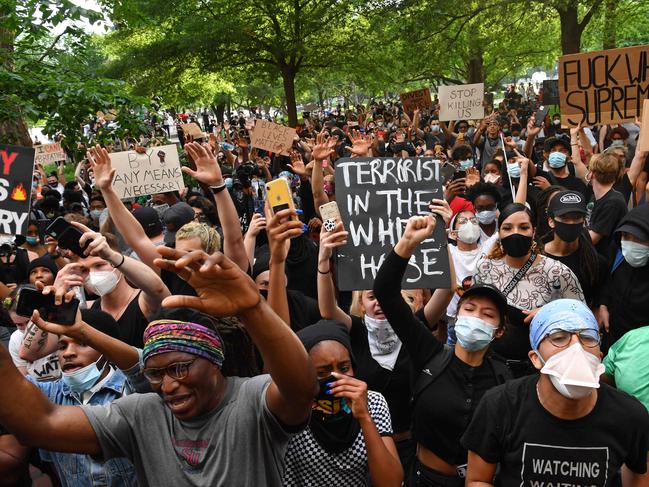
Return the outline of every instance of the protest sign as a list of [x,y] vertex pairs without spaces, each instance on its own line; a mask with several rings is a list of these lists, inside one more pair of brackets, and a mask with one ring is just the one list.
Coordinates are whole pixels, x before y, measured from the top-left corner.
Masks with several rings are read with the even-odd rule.
[[448,86],[440,86],[438,91],[440,103],[439,121],[465,120],[475,120],[484,118],[484,109],[483,105],[484,95],[484,83],[477,83],[475,84]]
[[412,114],[416,108],[421,110],[433,107],[429,89],[427,87],[422,89],[400,94],[400,97],[404,112]]
[[289,150],[292,146],[296,133],[295,129],[274,123],[267,120],[256,120],[255,127],[251,134],[251,145],[256,148],[268,151],[287,155]]
[[542,85],[543,99],[543,105],[558,105],[560,101],[558,80],[544,80]]
[[197,123],[191,122],[192,123],[182,124],[181,127],[185,136],[190,136],[195,139],[205,137],[201,129]]
[[641,113],[643,100],[649,97],[649,45],[562,56],[559,61],[559,77],[561,120],[563,126],[575,127],[581,122],[583,126],[620,123],[635,120]]
[[0,144],[0,234],[15,235],[26,235],[29,218],[31,193],[31,185],[33,177],[35,156],[35,150],[31,148]]
[[65,152],[61,146],[61,144],[57,142],[57,143],[38,145],[34,146],[35,152],[35,163],[42,165],[66,160],[66,156]]
[[642,123],[637,145],[637,151],[649,151],[649,99],[645,99],[643,104],[642,117]]
[[[430,214],[429,205],[432,198],[443,199],[440,169],[440,162],[431,158],[355,158],[337,160],[335,173],[336,197],[344,226],[349,233],[348,243],[337,249],[337,274],[339,290],[360,290],[371,289],[376,275],[385,257],[402,236],[409,217]],[[424,288],[449,288],[450,276],[445,227],[443,220],[438,219],[433,236],[422,243],[410,259],[402,284],[403,289]]]
[[110,155],[112,166],[117,170],[113,183],[113,187],[121,199],[172,191],[179,191],[185,188],[184,184],[176,145],[167,145],[147,148],[145,153],[140,154],[134,151],[128,151],[112,153]]

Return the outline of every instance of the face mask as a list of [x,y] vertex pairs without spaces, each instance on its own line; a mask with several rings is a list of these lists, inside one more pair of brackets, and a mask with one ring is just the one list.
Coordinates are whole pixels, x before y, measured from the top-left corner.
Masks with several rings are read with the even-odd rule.
[[553,120],[553,125],[555,126],[559,126],[561,125],[561,121],[560,119],[557,119]]
[[473,167],[474,163],[473,159],[468,159],[466,160],[460,161],[460,168],[463,170]]
[[471,222],[467,222],[460,227],[457,233],[459,240],[465,243],[470,244],[476,243],[480,236],[480,226]]
[[554,231],[562,241],[567,242],[573,242],[578,239],[582,231],[583,226],[584,225],[580,223],[576,224],[571,224],[555,221],[555,227]]
[[95,209],[97,210],[91,210],[90,213],[91,218],[97,220],[99,219],[101,214],[102,214],[102,210],[101,210]]
[[497,214],[497,210],[484,210],[486,211],[481,211],[476,214],[476,217],[480,223],[484,225],[488,225],[494,222],[496,218]]
[[97,381],[101,375],[103,368],[99,369],[98,364],[101,359],[101,356],[99,360],[71,373],[62,372],[62,380],[72,391],[78,394],[81,394],[91,388]]
[[624,259],[633,267],[637,268],[645,266],[649,260],[649,247],[636,242],[625,240],[621,240],[621,248]]
[[27,244],[32,245],[37,245],[39,242],[39,237],[29,236],[27,236],[26,239]]
[[58,183],[48,183],[48,185],[49,185],[51,189],[52,188],[56,189],[58,187]]
[[605,368],[598,357],[585,351],[579,343],[576,343],[566,349],[552,356],[545,362],[537,351],[539,357],[544,364],[541,373],[548,375],[555,389],[563,396],[570,399],[579,399],[587,396],[592,393],[592,389],[599,388],[599,377],[604,372]]
[[512,140],[515,142],[519,142],[520,141],[520,137],[518,136],[512,136]]
[[513,163],[509,163],[507,164],[507,168],[509,175],[513,178],[520,178],[520,166],[515,162]]
[[561,152],[553,152],[549,155],[548,160],[549,166],[556,169],[564,167],[566,163],[567,156]]
[[434,133],[439,133],[440,131],[440,126],[438,125],[432,125],[431,128],[431,132]]
[[364,322],[368,332],[368,341],[371,354],[374,359],[384,368],[388,370],[393,370],[395,364],[399,354],[402,344],[398,337],[390,325],[387,319],[377,319],[364,314]]
[[491,173],[487,173],[484,178],[485,182],[489,183],[496,184],[499,179],[500,179],[500,175],[499,174]]
[[377,124],[378,127],[383,127],[384,123],[383,121],[378,121]]
[[231,189],[233,186],[233,178],[225,178],[224,182],[226,186],[226,188]]
[[313,405],[309,427],[316,441],[329,453],[340,453],[352,446],[360,431],[360,425],[351,413],[351,410],[345,398],[337,398],[327,392],[329,388],[328,384],[337,380],[333,375],[319,381],[320,388]]
[[118,283],[120,278],[116,274],[115,270],[111,271],[92,271],[90,272],[85,284],[89,291],[101,297],[110,293],[114,290]]
[[622,140],[614,140],[611,142],[611,146],[624,146],[624,141]]
[[532,243],[532,237],[516,233],[510,235],[500,240],[506,255],[513,257],[521,257],[526,255],[530,250]]
[[496,329],[480,318],[469,316],[458,316],[454,328],[458,342],[466,351],[474,352],[483,349],[489,345],[493,339]]

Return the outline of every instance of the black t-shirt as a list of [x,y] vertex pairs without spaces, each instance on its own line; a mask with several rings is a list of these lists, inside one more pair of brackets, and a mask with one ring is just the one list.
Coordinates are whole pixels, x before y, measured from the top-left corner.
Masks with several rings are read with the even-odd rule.
[[560,185],[568,190],[580,192],[585,198],[588,194],[587,186],[582,179],[576,178],[574,165],[570,164],[569,163],[568,168],[568,176],[564,177],[558,177],[551,172],[541,171],[537,171],[537,175],[545,178],[552,185]]
[[290,320],[290,325],[293,331],[298,331],[317,322],[322,318],[319,311],[319,307],[317,301],[309,297],[298,291],[286,289]]
[[597,253],[598,263],[597,276],[595,282],[591,283],[589,279],[587,279],[583,269],[583,250],[580,246],[576,252],[566,256],[556,256],[546,252],[546,255],[562,263],[572,270],[579,282],[583,291],[586,303],[590,306],[594,306],[599,304],[599,295],[601,288],[607,280],[609,265],[608,261],[601,254]]
[[[627,173],[625,173],[619,182],[614,185],[613,189],[621,193],[625,201],[628,202],[634,191],[633,185],[631,183]],[[634,196],[634,204],[635,202],[635,194]]]
[[[143,314],[139,305],[139,298],[141,291],[131,300],[119,319],[116,320],[119,328],[120,340],[130,345],[139,348],[143,348],[143,334],[148,324],[148,320]],[[101,298],[94,301],[91,308],[97,310],[101,310]]]
[[161,270],[160,276],[162,281],[167,287],[172,295],[180,295],[197,296],[195,289],[184,280],[175,273],[165,270]]
[[598,252],[608,259],[612,261],[612,253],[613,233],[627,212],[627,206],[623,196],[618,192],[611,188],[602,198],[597,200],[593,199],[588,205],[588,209],[587,220],[589,229],[597,233],[602,235],[602,237],[595,247]]
[[367,383],[368,390],[379,392],[385,397],[389,407],[394,433],[410,430],[411,414],[411,390],[412,376],[410,359],[407,350],[402,346],[392,371],[384,368],[372,357],[369,345],[367,329],[361,318],[351,315],[352,323],[350,334],[352,348],[355,360],[355,377]]
[[587,416],[576,420],[562,420],[552,415],[540,404],[536,389],[538,375],[510,381],[487,392],[478,407],[468,428],[461,441],[467,449],[476,453],[487,462],[501,465],[494,486],[581,486],[606,487],[616,485],[612,482],[623,463],[635,473],[645,473],[649,443],[649,415],[643,405],[634,398],[605,384],[600,384],[596,406]]

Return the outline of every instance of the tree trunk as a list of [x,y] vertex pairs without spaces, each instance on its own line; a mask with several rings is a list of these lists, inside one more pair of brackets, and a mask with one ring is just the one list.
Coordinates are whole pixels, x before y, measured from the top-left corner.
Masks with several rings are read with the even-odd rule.
[[603,38],[603,49],[612,49],[616,48],[616,29],[617,23],[616,14],[617,0],[606,0],[604,15]]
[[582,30],[578,20],[578,7],[576,3],[568,3],[562,8],[558,10],[560,18],[561,40],[562,53],[566,55],[580,52],[580,45]]
[[477,44],[472,47],[471,57],[467,64],[467,84],[482,83],[484,80],[484,62],[483,51],[480,45]]
[[294,66],[285,65],[281,67],[281,71],[283,82],[285,99],[288,118],[288,125],[291,127],[297,127],[297,113],[295,93],[295,77],[297,73]]

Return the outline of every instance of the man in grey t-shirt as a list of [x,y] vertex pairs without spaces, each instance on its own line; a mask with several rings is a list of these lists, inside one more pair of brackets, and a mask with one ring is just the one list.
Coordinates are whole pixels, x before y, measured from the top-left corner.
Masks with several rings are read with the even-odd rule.
[[105,406],[87,407],[53,405],[17,371],[7,351],[0,347],[0,390],[13,392],[0,398],[0,422],[25,445],[66,452],[82,453],[105,459],[120,456],[128,457],[135,466],[142,486],[198,486],[281,485],[285,447],[291,432],[297,432],[307,423],[317,386],[315,374],[305,349],[292,331],[260,296],[252,279],[221,253],[209,255],[202,251],[185,252],[162,247],[157,250],[165,260],[155,260],[160,268],[177,273],[197,290],[197,296],[173,296],[165,299],[165,307],[190,307],[215,316],[239,316],[261,354],[268,375],[248,379],[224,377],[221,373],[223,350],[218,333],[197,323],[161,320],[151,323],[145,332],[144,373],[156,394],[132,395]]

